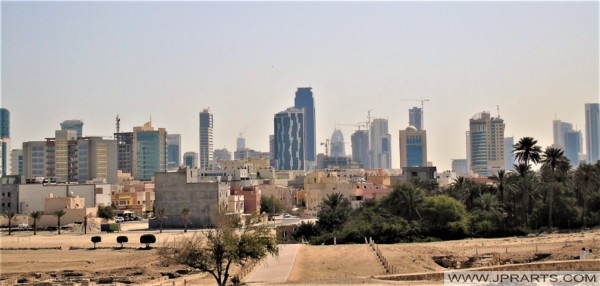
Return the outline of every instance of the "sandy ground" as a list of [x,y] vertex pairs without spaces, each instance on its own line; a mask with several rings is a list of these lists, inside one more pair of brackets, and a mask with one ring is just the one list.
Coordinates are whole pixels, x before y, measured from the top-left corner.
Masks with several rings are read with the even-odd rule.
[[[155,231],[140,231],[130,230],[119,233],[86,234],[67,232],[62,234],[41,232],[34,236],[31,232],[16,232],[9,236],[4,233],[0,238],[0,285],[12,285],[16,282],[29,282],[66,279],[93,279],[104,284],[119,282],[137,285],[173,285],[172,280],[182,286],[185,279],[189,285],[215,285],[213,278],[190,269],[182,265],[165,264],[159,258],[155,250],[142,250],[143,245],[139,243],[139,237],[147,232],[157,235],[157,247],[162,242],[180,238],[185,235],[193,235],[193,232],[171,231],[160,234]],[[378,246],[385,259],[397,270],[397,274],[426,273],[437,273],[449,269],[551,261],[571,261],[577,258],[582,247],[595,249],[597,259],[600,252],[600,229],[581,233],[543,235],[523,238],[471,239],[441,242],[383,245]],[[374,277],[388,274],[376,254],[368,245],[350,245],[322,246],[300,245],[286,285],[337,285],[380,284],[423,285],[440,284],[429,281],[384,281]],[[126,235],[129,241],[123,250],[116,241],[118,235]],[[97,245],[98,249],[92,249],[91,237],[97,235],[102,236],[102,242]],[[553,266],[555,270],[573,270],[566,263]],[[580,270],[600,270],[590,268],[589,264],[577,264]],[[31,250],[31,248],[51,248],[60,248]],[[240,269],[233,269],[231,273],[236,274]],[[600,259],[593,262],[600,267]]]

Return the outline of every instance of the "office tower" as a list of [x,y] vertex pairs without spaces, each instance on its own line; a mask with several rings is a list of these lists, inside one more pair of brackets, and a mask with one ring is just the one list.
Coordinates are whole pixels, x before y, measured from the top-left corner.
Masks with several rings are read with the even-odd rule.
[[236,140],[236,151],[243,150],[246,148],[245,143],[245,138],[244,138],[242,133],[241,132]]
[[372,120],[370,127],[370,157],[371,163],[370,168],[377,169],[391,169],[391,136],[388,132],[388,119],[382,119],[378,118]]
[[364,168],[370,168],[369,151],[369,135],[367,130],[356,130],[351,136],[352,160],[360,164]]
[[23,150],[21,149],[13,149],[11,152],[11,175],[22,175],[23,173]]
[[209,164],[213,159],[213,115],[210,111],[210,109],[205,109],[199,113],[199,162],[198,169],[209,169]]
[[423,130],[424,130],[423,121],[423,108],[414,107],[411,109],[409,109],[409,126],[414,126],[418,131]]
[[216,162],[227,161],[232,159],[232,153],[225,148],[221,149],[215,149],[214,152],[214,161]]
[[569,132],[573,130],[573,124],[565,122],[558,120],[553,120],[553,143],[554,145],[559,147],[564,150],[566,145],[565,142],[565,135]]
[[452,171],[455,172],[457,177],[467,177],[469,174],[469,167],[468,160],[466,159],[452,159]]
[[66,120],[60,123],[61,129],[62,130],[72,130],[76,132],[76,137],[78,138],[82,137],[83,122],[80,120]]
[[596,103],[585,103],[586,133],[586,146],[588,157],[588,163],[595,164],[600,158],[600,104]]
[[404,130],[399,130],[399,137],[400,161],[400,167],[425,167],[427,163],[427,145],[426,130],[419,130],[413,126],[409,126]]
[[276,167],[275,154],[275,139],[274,135],[269,135],[269,144],[270,162],[270,166],[274,168]]
[[344,138],[342,133],[339,129],[335,129],[331,137],[330,144],[330,152],[329,156],[334,157],[344,157],[346,156],[345,149],[345,143]]
[[513,170],[514,168],[515,161],[514,157],[512,153],[514,146],[514,137],[505,137],[504,140],[504,161],[505,163],[504,170],[509,171]]
[[[46,164],[47,158],[46,153],[46,141],[31,141],[27,142],[23,142],[22,146],[23,148],[23,175],[25,179],[40,177],[46,177]],[[53,147],[52,145],[52,152],[54,152]]]
[[117,152],[118,168],[121,172],[126,173],[132,174],[133,170],[133,132],[119,132],[113,134],[117,142]]
[[181,163],[181,134],[167,134],[167,140],[166,138],[167,146],[167,170],[177,170]]
[[145,126],[133,127],[133,146],[132,175],[139,180],[151,180],[155,173],[160,172],[165,172],[167,159],[166,152],[166,137],[167,133],[164,128],[159,128],[155,130],[152,126],[150,121],[143,125]]
[[505,127],[503,119],[491,117],[489,112],[483,112],[475,115],[469,121],[470,169],[475,173],[481,176],[488,177],[493,175],[499,170],[505,168],[504,159],[504,131]]
[[581,131],[576,131],[572,130],[564,134],[565,140],[564,138],[565,143],[564,154],[570,162],[571,165],[575,167],[579,164],[579,154],[581,153],[582,141],[582,136]]
[[195,152],[185,152],[183,156],[184,165],[189,168],[197,168],[198,154]]
[[305,170],[305,134],[304,125],[305,121],[304,116],[304,110],[291,107],[286,110],[275,114],[274,121],[274,147],[275,151],[274,156],[276,170]]
[[57,130],[55,133],[55,138],[54,142],[47,142],[47,146],[49,144],[54,147],[54,154],[55,162],[49,162],[49,165],[53,165],[54,173],[49,174],[50,177],[56,177],[66,182],[77,182],[77,174],[74,162],[77,151],[77,132],[73,130]]
[[10,167],[10,153],[11,147],[10,132],[10,111],[5,108],[0,108],[0,170],[0,175],[5,176],[11,173]]
[[304,88],[298,88],[295,95],[294,106],[297,109],[304,110],[304,115],[305,121],[304,126],[305,134],[305,159],[309,162],[308,165],[314,165],[316,161],[316,132],[315,111],[314,100],[311,86]]

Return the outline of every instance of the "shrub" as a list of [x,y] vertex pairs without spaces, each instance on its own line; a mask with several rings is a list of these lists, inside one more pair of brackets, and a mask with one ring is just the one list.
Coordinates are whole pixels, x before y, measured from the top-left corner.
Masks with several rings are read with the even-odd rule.
[[156,238],[154,235],[150,234],[145,234],[140,237],[140,243],[146,245],[146,249],[150,249],[150,244],[152,244],[156,242]]
[[126,236],[119,236],[115,239],[118,241],[116,242],[121,244],[121,249],[123,249],[123,244],[128,242],[128,237]]
[[99,236],[95,236],[91,237],[91,242],[95,243],[94,244],[94,250],[96,247],[96,243],[100,243],[101,241],[101,237]]

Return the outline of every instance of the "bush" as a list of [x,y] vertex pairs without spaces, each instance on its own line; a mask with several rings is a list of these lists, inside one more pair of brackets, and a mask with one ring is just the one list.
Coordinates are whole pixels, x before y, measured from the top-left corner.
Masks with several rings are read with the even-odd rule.
[[96,243],[100,243],[101,241],[101,237],[99,236],[95,236],[91,237],[91,242],[95,243],[94,244],[94,250],[96,247]]
[[123,244],[128,242],[128,237],[126,236],[119,236],[115,239],[118,241],[116,242],[121,244],[121,249],[123,248]]
[[146,249],[150,249],[150,244],[156,243],[156,238],[154,235],[150,234],[145,234],[140,237],[140,243],[146,245]]

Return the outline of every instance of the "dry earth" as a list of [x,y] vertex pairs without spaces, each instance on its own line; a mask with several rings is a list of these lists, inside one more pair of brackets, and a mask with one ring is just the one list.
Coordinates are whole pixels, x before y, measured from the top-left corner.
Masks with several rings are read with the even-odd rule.
[[[419,285],[440,284],[438,275],[437,281],[428,281],[428,277],[415,275],[406,278],[407,274],[424,273],[440,273],[446,269],[506,265],[517,265],[518,269],[528,269],[520,263],[547,262],[551,270],[600,270],[600,259],[583,263],[575,260],[581,247],[592,248],[600,255],[600,229],[582,233],[552,234],[521,238],[479,239],[425,243],[377,245],[388,262],[402,275],[384,276],[385,270],[375,253],[368,245],[353,245],[319,246],[302,245],[295,260],[294,266],[286,284],[303,285],[337,284],[342,285],[399,283],[403,285]],[[17,232],[10,236],[4,235],[0,237],[0,285],[13,285],[17,282],[32,283],[51,279],[55,281],[76,281],[88,278],[100,284],[111,284],[117,282],[140,285],[172,285],[173,280],[182,285],[184,278],[191,285],[215,285],[213,278],[189,269],[182,265],[166,264],[159,259],[155,250],[140,250],[139,236],[150,232],[158,236],[156,245],[194,233],[168,232],[160,234],[155,231],[125,231],[121,233],[86,234],[67,232],[61,234],[41,232],[34,236],[29,232]],[[120,235],[126,235],[130,241],[120,250],[115,238]],[[94,251],[90,240],[93,235],[101,235],[102,241]],[[412,281],[388,281],[377,279],[383,277]],[[167,281],[165,276],[169,276],[174,279]],[[531,270],[547,269],[538,267]],[[29,250],[17,250],[25,247]],[[239,268],[232,271],[237,274]],[[560,261],[553,263],[547,261]]]

